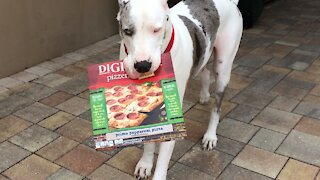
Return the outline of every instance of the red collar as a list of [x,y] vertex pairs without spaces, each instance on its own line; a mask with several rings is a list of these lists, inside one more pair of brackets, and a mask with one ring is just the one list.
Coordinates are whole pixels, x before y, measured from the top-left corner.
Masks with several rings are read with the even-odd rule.
[[[175,38],[175,32],[173,24],[172,26],[172,31],[171,38],[166,49],[163,54],[166,53],[170,52],[173,46],[173,45]],[[126,46],[124,43],[125,52],[128,56],[128,51]]]

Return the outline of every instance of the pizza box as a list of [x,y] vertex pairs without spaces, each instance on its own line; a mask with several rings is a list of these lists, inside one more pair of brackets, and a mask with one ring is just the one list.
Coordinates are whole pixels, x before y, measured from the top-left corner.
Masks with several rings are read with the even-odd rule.
[[124,70],[124,66],[122,60],[108,62],[101,64],[90,65],[88,68],[88,73],[92,119],[92,126],[96,150],[105,150],[134,145],[151,142],[159,142],[182,139],[186,136],[186,131],[182,109],[170,54],[162,54],[162,63],[154,76],[145,79],[135,80],[130,79]]

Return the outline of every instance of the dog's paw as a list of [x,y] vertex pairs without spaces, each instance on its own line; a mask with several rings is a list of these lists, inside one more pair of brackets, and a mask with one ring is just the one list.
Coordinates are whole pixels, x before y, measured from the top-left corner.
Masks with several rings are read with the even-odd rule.
[[145,179],[151,176],[151,172],[153,165],[153,164],[152,160],[150,160],[140,159],[140,160],[136,166],[134,174],[135,178],[140,179]]
[[200,104],[205,104],[209,102],[210,98],[210,93],[209,92],[205,92],[201,91],[200,95],[200,99],[199,100]]
[[203,138],[202,143],[202,145],[204,150],[209,150],[209,151],[213,150],[214,147],[216,147],[218,139],[216,135],[217,134],[212,134],[214,135],[206,133]]

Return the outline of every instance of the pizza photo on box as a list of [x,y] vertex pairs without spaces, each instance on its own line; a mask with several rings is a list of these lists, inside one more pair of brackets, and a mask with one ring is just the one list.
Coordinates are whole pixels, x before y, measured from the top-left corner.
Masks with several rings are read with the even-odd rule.
[[[124,86],[114,86],[111,88],[105,90],[106,102],[108,118],[108,125],[110,129],[118,129],[138,126],[143,125],[147,125],[159,123],[165,121],[166,117],[166,111],[165,107],[163,94],[160,82],[146,82],[142,84],[131,84]],[[157,117],[152,114],[161,114]],[[155,113],[151,113],[155,111]]]

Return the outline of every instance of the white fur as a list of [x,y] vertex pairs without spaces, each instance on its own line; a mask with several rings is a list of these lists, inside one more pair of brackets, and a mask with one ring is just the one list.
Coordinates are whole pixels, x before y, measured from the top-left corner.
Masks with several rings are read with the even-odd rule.
[[239,0],[231,0],[236,4],[238,4]]
[[179,15],[183,15],[189,19],[195,24],[199,27],[202,25],[201,22],[200,22],[196,19],[194,19],[190,12],[190,10],[187,5],[183,2],[181,2],[175,6],[171,9],[171,14]]
[[203,104],[207,103],[209,101],[210,95],[209,89],[211,84],[210,73],[210,71],[206,68],[204,68],[202,72],[201,71],[200,75],[202,86],[200,93],[200,103]]
[[[207,39],[207,46],[204,63],[201,67],[204,67],[212,54],[212,45],[216,50],[216,71],[218,75],[216,78],[216,92],[223,92],[230,80],[231,70],[232,64],[239,46],[242,33],[242,18],[236,6],[238,0],[214,0],[220,19],[220,24],[215,42],[211,42]],[[164,16],[169,13],[163,4],[166,3],[166,0],[132,0],[132,4],[136,8],[131,15],[137,19],[137,25],[141,27],[138,31],[143,32],[134,40],[124,39],[120,51],[120,59],[124,59],[127,72],[132,78],[136,78],[140,75],[133,69],[133,62],[145,58],[139,56],[150,56],[155,63],[160,63],[160,53],[164,51],[170,39],[167,37],[164,41],[151,35],[141,24],[146,17],[142,14],[147,14],[152,17],[155,14]],[[175,40],[171,52],[172,59],[177,81],[180,98],[182,103],[193,62],[193,44],[187,28],[177,15],[183,15],[191,19],[196,25],[200,26],[202,24],[191,16],[189,8],[184,3],[180,3],[170,10],[170,23],[163,23],[163,31],[161,35],[164,35],[164,33],[171,34],[171,22],[175,29]],[[155,180],[166,180],[168,166],[173,150],[175,141],[167,142],[161,143],[160,147],[159,156],[153,178]],[[143,155],[136,167],[135,174],[141,178],[146,178],[150,175],[153,163],[155,143],[145,145]],[[208,129],[203,138],[203,147],[210,150],[216,146],[217,140],[216,131],[220,116],[219,109],[214,108],[211,115]],[[200,74],[202,83],[202,87],[200,97],[200,101],[204,103],[209,100],[210,73],[207,69],[203,69]],[[124,52],[123,43],[128,46],[129,56]],[[154,26],[155,22],[147,21],[150,26]],[[137,52],[139,48],[141,52],[143,51],[142,55]],[[155,66],[152,70],[153,72],[158,68]],[[149,38],[147,41],[144,36]],[[163,3],[161,7],[159,3]]]
[[153,165],[153,161],[155,148],[155,144],[153,143],[149,143],[151,144],[145,144],[144,147],[144,151],[142,156],[140,160],[136,166],[135,171],[134,173],[136,177],[147,178],[150,176],[151,176],[151,172]]

